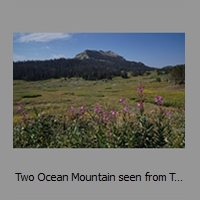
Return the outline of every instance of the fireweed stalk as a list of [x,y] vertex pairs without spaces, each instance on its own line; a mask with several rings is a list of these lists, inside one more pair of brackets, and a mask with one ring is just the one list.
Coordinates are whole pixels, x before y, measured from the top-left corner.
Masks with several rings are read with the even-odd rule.
[[157,132],[159,139],[160,146],[163,146],[167,144],[168,142],[167,136],[168,138],[171,133],[170,122],[170,117],[171,113],[169,109],[166,113],[162,107],[164,104],[164,102],[162,96],[156,96],[155,98],[155,102],[157,105],[159,109],[158,114],[158,121],[154,121],[157,126]]
[[136,93],[139,98],[139,102],[137,104],[139,110],[141,115],[143,114],[144,110],[143,103],[146,96],[145,92],[144,94],[143,91],[144,87],[142,83],[140,83],[138,87],[138,89],[137,93]]
[[[125,121],[127,116],[130,117],[130,111],[127,104],[125,104],[126,99],[124,98],[122,98],[118,101],[121,103],[122,107],[122,112],[123,120]],[[118,114],[119,116],[121,112],[118,112]]]
[[127,112],[127,106],[125,104],[126,99],[125,98],[121,98],[119,101],[122,105],[123,109],[123,113]]

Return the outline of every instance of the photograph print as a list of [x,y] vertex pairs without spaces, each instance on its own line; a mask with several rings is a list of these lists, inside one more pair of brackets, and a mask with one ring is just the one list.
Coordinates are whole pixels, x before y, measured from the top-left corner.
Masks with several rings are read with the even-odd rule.
[[185,148],[185,33],[13,33],[13,148],[116,148],[130,149],[151,148]]

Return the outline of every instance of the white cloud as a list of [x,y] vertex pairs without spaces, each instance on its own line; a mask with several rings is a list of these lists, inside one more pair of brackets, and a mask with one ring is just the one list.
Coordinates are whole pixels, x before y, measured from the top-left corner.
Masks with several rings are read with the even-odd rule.
[[66,57],[62,54],[53,54],[50,59],[56,59],[60,58],[64,58]]
[[50,47],[49,46],[45,46],[46,49],[50,49]]
[[29,33],[27,34],[20,34],[20,35],[17,41],[22,43],[23,42],[48,42],[53,40],[62,39],[67,39],[71,37],[71,35],[67,33]]
[[26,59],[26,57],[22,55],[13,55],[13,61],[21,61]]

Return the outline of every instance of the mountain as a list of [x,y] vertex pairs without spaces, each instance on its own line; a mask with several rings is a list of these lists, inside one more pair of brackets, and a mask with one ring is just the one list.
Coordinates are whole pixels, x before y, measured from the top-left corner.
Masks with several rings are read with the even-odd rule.
[[111,51],[107,51],[105,52],[101,50],[100,51],[94,50],[85,50],[84,52],[80,53],[75,56],[75,59],[82,59],[80,60],[88,59],[92,59],[100,61],[125,61],[125,59],[121,56],[116,53],[115,53]]
[[111,79],[116,76],[120,76],[124,78],[128,78],[127,72],[134,76],[143,75],[147,71],[151,71],[157,69],[152,67],[146,66],[143,62],[128,61],[121,56],[116,53],[111,51],[93,50],[86,50],[81,53],[77,54],[74,58],[70,59],[61,58],[59,59],[40,61],[31,61],[13,62],[13,80],[21,80],[32,81],[43,80],[53,78],[58,78],[63,77],[67,78],[76,77],[80,77],[86,80],[90,80]]

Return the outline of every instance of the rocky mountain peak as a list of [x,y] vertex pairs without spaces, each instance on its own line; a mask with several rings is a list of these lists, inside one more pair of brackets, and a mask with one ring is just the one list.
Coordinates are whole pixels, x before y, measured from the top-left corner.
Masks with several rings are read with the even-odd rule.
[[84,52],[80,53],[75,56],[75,59],[79,59],[83,60],[84,59],[92,59],[104,61],[115,61],[113,60],[117,61],[117,60],[121,61],[125,61],[125,59],[121,56],[116,53],[111,51],[112,50],[106,51],[98,50],[100,51],[94,50],[85,50]]

